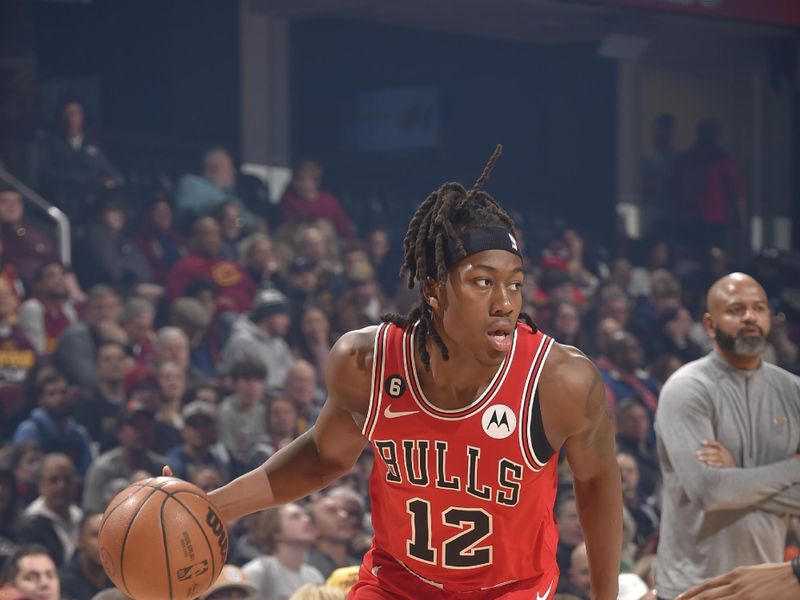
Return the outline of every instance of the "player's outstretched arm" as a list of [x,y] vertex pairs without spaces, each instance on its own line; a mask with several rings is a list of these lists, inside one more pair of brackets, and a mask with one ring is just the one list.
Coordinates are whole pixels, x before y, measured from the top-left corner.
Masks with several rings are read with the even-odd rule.
[[618,576],[620,564],[622,540],[622,497],[620,477],[615,454],[616,447],[614,423],[607,406],[604,381],[596,367],[580,352],[572,348],[561,346],[554,349],[560,357],[553,372],[561,383],[561,405],[573,418],[574,429],[566,438],[565,445],[568,460],[574,476],[574,486],[580,521],[585,535],[590,566],[592,598],[596,600],[616,600],[618,592]]
[[372,351],[376,327],[344,334],[335,345],[331,352],[326,371],[328,398],[313,428],[273,455],[261,466],[208,494],[220,510],[224,519],[228,520],[301,498],[328,485],[350,469],[367,443],[358,426],[366,413],[370,393]]
[[735,600],[792,600],[800,597],[800,582],[795,575],[789,562],[777,564],[767,564],[743,567],[739,567],[723,575],[716,577],[694,587],[680,595],[676,600],[712,600],[716,599]]

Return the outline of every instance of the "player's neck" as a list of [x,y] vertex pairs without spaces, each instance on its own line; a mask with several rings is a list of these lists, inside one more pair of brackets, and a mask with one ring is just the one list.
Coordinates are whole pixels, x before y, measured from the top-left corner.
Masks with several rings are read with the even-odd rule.
[[489,366],[481,364],[465,354],[456,344],[447,344],[450,358],[445,362],[438,346],[430,338],[426,341],[430,358],[430,370],[426,370],[416,350],[415,359],[422,389],[427,399],[441,409],[456,409],[469,405],[484,391],[497,372],[499,366]]

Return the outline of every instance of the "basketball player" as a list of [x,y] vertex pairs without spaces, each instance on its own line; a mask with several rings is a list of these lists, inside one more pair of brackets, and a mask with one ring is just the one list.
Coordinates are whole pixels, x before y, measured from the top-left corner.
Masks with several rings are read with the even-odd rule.
[[384,324],[347,333],[334,345],[327,368],[328,399],[314,427],[252,471],[210,494],[226,520],[305,496],[331,483],[350,469],[369,440],[377,457],[370,481],[375,537],[349,598],[359,600],[386,599],[502,598],[551,599],[557,585],[557,530],[553,515],[558,450],[564,447],[575,477],[575,493],[588,548],[593,599],[616,600],[621,547],[621,492],[612,421],[607,412],[602,378],[589,360],[576,349],[556,344],[520,312],[523,262],[511,219],[482,187],[500,151],[500,146],[470,193],[457,183],[445,183],[419,206],[406,234],[404,267],[411,285],[419,283],[422,301],[406,316],[388,315]]

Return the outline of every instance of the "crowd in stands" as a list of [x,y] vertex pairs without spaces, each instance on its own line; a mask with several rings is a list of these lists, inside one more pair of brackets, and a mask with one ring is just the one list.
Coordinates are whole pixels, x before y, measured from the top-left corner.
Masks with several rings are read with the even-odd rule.
[[[300,162],[280,202],[274,204],[263,181],[239,173],[228,151],[217,147],[206,152],[200,173],[183,175],[173,191],[131,198],[123,174],[83,127],[83,106],[75,100],[64,103],[64,129],[49,140],[42,180],[49,197],[73,219],[75,260],[68,266],[59,261],[53,235],[28,215],[22,194],[10,187],[0,188],[0,563],[6,562],[0,584],[51,586],[53,593],[36,597],[71,600],[115,597],[101,566],[96,540],[101,516],[110,499],[135,480],[160,475],[163,464],[208,492],[261,463],[312,426],[326,398],[324,375],[329,349],[342,332],[379,323],[384,312],[406,312],[417,296],[398,276],[400,241],[391,226],[360,230],[333,195],[323,189],[323,169],[314,161]],[[654,417],[662,384],[680,366],[709,352],[713,346],[700,321],[709,284],[737,267],[750,271],[767,290],[774,318],[766,357],[785,369],[798,373],[798,303],[787,282],[783,256],[767,250],[742,264],[732,263],[723,247],[685,248],[667,239],[620,240],[617,251],[602,259],[590,255],[581,232],[563,227],[544,245],[527,244],[523,310],[557,341],[578,346],[596,362],[606,383],[609,408],[617,422],[619,468],[623,485],[625,540],[621,570],[652,589],[651,567],[658,538],[661,476],[655,449]],[[230,523],[230,565],[205,598],[341,598],[371,540],[368,478],[373,460],[369,447],[348,475],[312,497]],[[558,550],[562,592],[588,599],[588,565],[568,465],[562,462],[556,513],[560,535]],[[794,519],[786,558],[800,551],[800,520]]]

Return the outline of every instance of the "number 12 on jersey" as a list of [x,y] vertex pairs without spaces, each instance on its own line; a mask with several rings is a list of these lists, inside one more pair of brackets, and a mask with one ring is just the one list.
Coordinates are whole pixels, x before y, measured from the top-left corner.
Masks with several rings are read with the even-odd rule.
[[[477,546],[492,534],[492,515],[483,509],[454,507],[450,507],[440,514],[441,524],[462,530],[442,542],[441,552],[441,566],[446,568],[463,569],[482,567],[492,563],[493,550],[491,545]],[[431,536],[431,504],[422,498],[414,498],[407,501],[407,511],[410,515],[412,528],[411,538],[406,544],[408,557],[430,564],[437,565],[438,550],[432,547]]]

